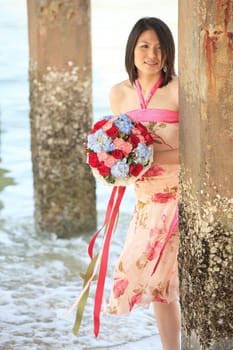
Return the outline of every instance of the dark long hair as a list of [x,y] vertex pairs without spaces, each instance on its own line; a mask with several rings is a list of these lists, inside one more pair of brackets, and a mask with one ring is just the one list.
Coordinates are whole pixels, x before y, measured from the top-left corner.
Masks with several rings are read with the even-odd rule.
[[133,27],[129,35],[126,46],[125,57],[125,67],[132,85],[138,77],[137,69],[134,64],[134,50],[137,43],[139,37],[144,31],[149,30],[153,30],[157,34],[160,44],[162,56],[163,60],[165,57],[164,65],[167,68],[165,73],[162,69],[163,78],[163,82],[160,87],[167,85],[172,78],[175,73],[174,67],[175,55],[175,46],[173,36],[168,26],[161,20],[157,18],[153,17],[145,17],[138,20]]

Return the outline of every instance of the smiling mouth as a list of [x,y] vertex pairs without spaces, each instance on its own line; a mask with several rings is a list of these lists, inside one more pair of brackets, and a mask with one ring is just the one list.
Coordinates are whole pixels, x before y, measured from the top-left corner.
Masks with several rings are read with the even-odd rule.
[[153,66],[158,65],[158,63],[156,62],[145,61],[144,63],[148,65]]

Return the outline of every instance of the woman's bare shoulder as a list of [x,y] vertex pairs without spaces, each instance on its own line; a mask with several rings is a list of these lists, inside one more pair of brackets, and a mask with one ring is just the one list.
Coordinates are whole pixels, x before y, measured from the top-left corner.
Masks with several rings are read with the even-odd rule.
[[130,85],[128,80],[124,80],[124,81],[118,83],[112,86],[109,93],[109,97],[111,108],[114,114],[120,114],[121,112],[121,105],[125,98],[127,94],[127,90],[129,89]]

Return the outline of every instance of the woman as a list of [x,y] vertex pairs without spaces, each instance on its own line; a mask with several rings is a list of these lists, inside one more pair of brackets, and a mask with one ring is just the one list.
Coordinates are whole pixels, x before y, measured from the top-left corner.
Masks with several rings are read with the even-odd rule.
[[164,350],[180,350],[180,313],[178,291],[177,254],[179,241],[177,203],[179,170],[178,153],[178,81],[174,71],[174,60],[175,54],[174,41],[170,30],[166,24],[158,18],[147,17],[139,20],[134,26],[128,38],[125,57],[125,64],[129,79],[121,82],[112,87],[110,91],[110,102],[113,113],[117,115],[126,113],[133,119],[144,123],[154,135],[154,163],[144,176],[135,183],[136,199],[135,210],[121,255],[115,269],[114,280],[108,311],[114,314],[127,314],[137,305],[147,306],[150,302],[154,302],[154,308],[162,344]]

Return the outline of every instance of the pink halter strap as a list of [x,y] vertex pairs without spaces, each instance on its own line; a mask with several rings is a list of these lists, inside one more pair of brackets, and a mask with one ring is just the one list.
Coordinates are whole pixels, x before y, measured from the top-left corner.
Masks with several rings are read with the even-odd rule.
[[142,93],[142,91],[141,86],[138,80],[138,78],[135,82],[135,84],[140,101],[140,105],[142,109],[146,109],[149,103],[151,98],[154,94],[161,84],[163,80],[163,79],[162,75],[160,78],[154,85],[149,92],[149,93],[145,100]]

